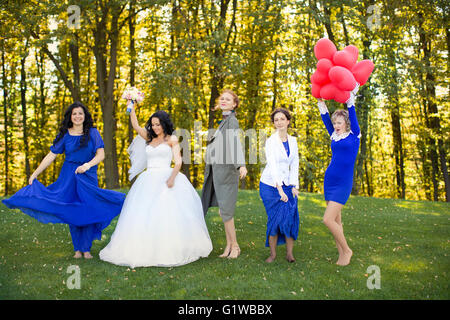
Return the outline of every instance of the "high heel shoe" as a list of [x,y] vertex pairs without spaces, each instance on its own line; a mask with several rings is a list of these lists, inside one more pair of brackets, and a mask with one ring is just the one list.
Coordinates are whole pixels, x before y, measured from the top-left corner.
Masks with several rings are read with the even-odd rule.
[[219,255],[219,257],[224,258],[229,256],[231,251],[230,247],[226,247],[223,253],[224,254]]
[[239,246],[233,246],[231,249],[230,253],[228,257],[229,258],[234,259],[236,258],[240,255],[241,251]]

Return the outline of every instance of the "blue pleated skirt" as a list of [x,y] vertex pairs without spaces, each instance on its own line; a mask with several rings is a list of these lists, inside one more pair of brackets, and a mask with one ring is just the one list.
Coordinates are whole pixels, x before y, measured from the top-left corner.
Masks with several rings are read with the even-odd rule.
[[266,241],[265,246],[269,248],[269,236],[274,236],[278,235],[277,245],[286,244],[286,237],[298,240],[299,224],[298,199],[292,195],[292,190],[293,186],[282,186],[283,190],[288,197],[288,201],[284,202],[280,200],[280,196],[276,188],[260,182],[260,196],[265,207],[268,219],[267,222]]

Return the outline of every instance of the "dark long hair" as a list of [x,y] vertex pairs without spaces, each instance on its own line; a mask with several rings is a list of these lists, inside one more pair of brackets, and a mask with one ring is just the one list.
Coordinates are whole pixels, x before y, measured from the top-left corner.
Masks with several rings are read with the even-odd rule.
[[89,132],[92,127],[93,129],[93,120],[91,115],[87,108],[80,102],[77,101],[72,104],[66,109],[65,113],[59,129],[59,132],[53,143],[54,146],[58,141],[62,139],[64,135],[68,132],[68,129],[73,127],[73,124],[71,120],[72,111],[76,108],[82,108],[84,113],[85,117],[83,124],[83,134],[80,140],[80,144],[79,148],[86,146],[89,140]]
[[[274,122],[276,113],[283,113],[288,121],[292,120],[291,119],[291,115],[289,111],[290,110],[288,110],[284,108],[276,108],[271,114],[271,120],[273,124]],[[290,122],[289,125],[290,127]]]
[[164,111],[160,110],[158,111],[157,111],[150,117],[145,126],[145,128],[147,131],[148,143],[150,143],[153,139],[157,137],[156,133],[153,131],[152,126],[152,119],[156,117],[157,118],[158,118],[163,129],[165,136],[170,135],[174,132],[174,127],[169,115]]

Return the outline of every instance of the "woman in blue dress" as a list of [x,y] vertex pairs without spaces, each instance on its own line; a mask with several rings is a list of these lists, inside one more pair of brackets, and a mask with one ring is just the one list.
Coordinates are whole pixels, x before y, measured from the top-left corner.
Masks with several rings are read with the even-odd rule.
[[266,247],[270,247],[270,255],[265,261],[269,263],[273,262],[276,257],[276,251],[277,245],[286,244],[286,258],[288,262],[295,262],[293,251],[294,241],[298,238],[299,226],[298,197],[299,191],[298,169],[299,165],[298,148],[296,138],[287,134],[287,130],[290,122],[291,116],[288,110],[282,108],[278,108],[271,114],[271,119],[276,129],[275,133],[267,139],[265,146],[265,151],[267,163],[260,178],[260,196],[265,207],[268,218],[267,222],[266,241]]
[[325,173],[324,182],[324,193],[327,206],[323,219],[324,224],[328,227],[334,237],[339,254],[336,264],[344,266],[349,264],[353,253],[349,247],[344,235],[341,214],[341,210],[346,203],[352,191],[354,166],[359,148],[361,134],[354,106],[355,97],[358,87],[351,94],[350,98],[347,102],[347,107],[348,111],[340,109],[335,111],[331,118],[327,108],[323,100],[319,99],[318,104],[323,122],[330,136],[331,140],[332,159]]
[[[119,214],[125,197],[124,193],[98,188],[97,166],[104,158],[104,144],[99,132],[93,125],[92,117],[85,106],[79,102],[75,102],[67,108],[59,131],[49,152],[29,179],[29,185],[21,189],[11,197],[2,201],[8,208],[16,208],[43,223],[63,223],[69,225],[71,235],[75,253],[74,258],[92,258],[90,252],[93,240],[100,240],[102,230],[109,225],[112,219]],[[47,187],[38,181],[37,177],[56,159],[57,155],[65,152],[65,160],[57,180]]]

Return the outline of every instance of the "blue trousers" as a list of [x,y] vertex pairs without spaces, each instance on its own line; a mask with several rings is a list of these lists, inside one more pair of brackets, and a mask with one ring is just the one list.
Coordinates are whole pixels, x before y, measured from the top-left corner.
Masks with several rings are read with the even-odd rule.
[[86,226],[80,227],[72,225],[69,225],[74,251],[88,252],[91,250],[92,242],[95,240],[101,240],[101,229],[99,230],[98,224],[91,224]]

